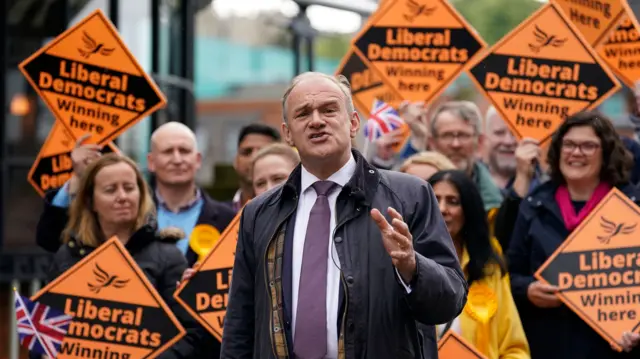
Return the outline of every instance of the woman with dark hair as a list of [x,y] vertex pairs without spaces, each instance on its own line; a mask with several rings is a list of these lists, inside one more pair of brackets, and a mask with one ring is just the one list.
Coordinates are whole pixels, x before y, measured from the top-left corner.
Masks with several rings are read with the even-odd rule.
[[475,183],[463,172],[454,170],[436,172],[429,180],[439,204],[439,207],[448,229],[469,286],[467,303],[462,313],[453,322],[437,327],[440,338],[449,329],[455,331],[471,343],[489,359],[519,359],[530,358],[528,344],[511,294],[508,276],[501,249],[497,241],[491,238],[483,202]]
[[[565,358],[598,359],[638,357],[636,349],[632,354],[618,353],[594,330],[576,314],[563,304],[557,296],[558,288],[536,280],[533,275],[538,269],[557,249],[568,236],[591,212],[612,188],[616,187],[637,204],[640,199],[640,193],[629,181],[629,174],[632,163],[631,156],[615,131],[611,121],[598,112],[588,111],[575,114],[567,119],[553,135],[549,149],[548,158],[550,180],[534,189],[521,204],[508,251],[508,259],[512,290],[531,347],[532,357],[544,359]],[[626,351],[631,351],[640,338],[638,334],[625,333],[618,341]]]

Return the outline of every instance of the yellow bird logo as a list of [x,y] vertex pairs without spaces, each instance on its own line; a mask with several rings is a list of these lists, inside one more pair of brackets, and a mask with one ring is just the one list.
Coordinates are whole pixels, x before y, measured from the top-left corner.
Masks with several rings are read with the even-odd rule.
[[543,48],[548,46],[557,47],[557,48],[562,47],[568,38],[560,39],[555,35],[550,35],[545,32],[536,25],[535,24],[535,29],[533,33],[535,37],[538,44],[537,45],[533,44],[529,44],[530,49],[535,53],[537,53]]
[[84,43],[85,50],[81,49],[78,49],[79,53],[85,58],[89,58],[92,55],[97,53],[104,56],[109,56],[114,50],[114,48],[106,48],[104,43],[98,43],[85,31],[83,31],[83,35],[84,35],[82,39]]
[[629,234],[633,233],[638,223],[635,223],[630,225],[626,225],[622,222],[620,223],[616,223],[607,219],[603,216],[601,216],[601,227],[605,230],[606,235],[599,236],[597,237],[600,242],[604,244],[609,244],[612,238],[620,234]]
[[96,277],[97,284],[88,283],[89,289],[97,294],[103,289],[110,286],[114,288],[124,288],[129,281],[129,279],[119,279],[117,275],[111,275],[103,269],[96,262],[96,268],[92,271]]
[[414,0],[407,0],[407,6],[410,14],[404,14],[404,18],[411,23],[417,17],[422,15],[429,16],[435,11],[436,7],[429,7],[425,4],[420,4]]

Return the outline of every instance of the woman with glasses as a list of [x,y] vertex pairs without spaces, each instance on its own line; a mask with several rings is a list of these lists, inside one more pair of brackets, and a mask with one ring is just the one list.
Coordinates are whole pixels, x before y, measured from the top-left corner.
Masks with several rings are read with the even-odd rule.
[[619,353],[581,318],[561,302],[557,295],[558,288],[536,280],[533,275],[541,266],[611,190],[615,186],[636,203],[640,201],[640,192],[629,183],[629,173],[632,163],[631,155],[625,148],[609,119],[598,113],[589,111],[576,114],[568,118],[553,135],[548,154],[550,180],[534,189],[521,204],[508,251],[508,259],[512,290],[530,346],[532,359],[563,359],[567,358],[600,359],[638,357],[638,349],[632,349],[640,339],[638,334],[625,333],[618,341],[625,350]]

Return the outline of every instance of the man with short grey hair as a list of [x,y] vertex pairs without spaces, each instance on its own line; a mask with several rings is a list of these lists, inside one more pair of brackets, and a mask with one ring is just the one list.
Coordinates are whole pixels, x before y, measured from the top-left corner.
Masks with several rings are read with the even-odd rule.
[[499,207],[502,201],[502,194],[494,182],[488,169],[483,163],[477,160],[476,155],[483,144],[484,138],[482,131],[482,117],[479,109],[475,103],[468,101],[450,101],[443,104],[434,111],[430,123],[429,140],[430,148],[441,153],[449,158],[459,170],[465,171],[474,181],[480,191],[486,211]]
[[[449,322],[460,313],[466,302],[467,286],[434,194],[428,183],[407,174],[376,169],[351,145],[360,125],[360,119],[353,109],[349,84],[342,75],[336,78],[318,73],[306,73],[295,78],[283,98],[284,121],[281,128],[286,142],[298,149],[301,161],[285,184],[261,195],[247,204],[242,212],[228,305],[225,319],[221,358],[334,359],[420,357],[437,358],[434,324]],[[418,330],[417,322],[427,326],[427,330]]]

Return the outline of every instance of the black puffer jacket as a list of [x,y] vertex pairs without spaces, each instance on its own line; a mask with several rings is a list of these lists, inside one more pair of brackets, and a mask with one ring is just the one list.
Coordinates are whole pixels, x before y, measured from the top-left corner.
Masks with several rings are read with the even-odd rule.
[[[196,321],[177,303],[173,297],[178,282],[187,267],[187,263],[185,258],[175,245],[175,241],[181,238],[173,232],[181,230],[166,229],[157,233],[155,222],[152,221],[134,233],[125,246],[140,268],[168,306],[180,321],[187,332],[186,336],[164,352],[158,358],[166,359],[189,358],[200,358],[198,352],[203,333],[199,328]],[[82,245],[78,240],[73,239],[61,246],[55,254],[49,276],[49,281],[53,280],[80,261],[97,248]]]

